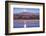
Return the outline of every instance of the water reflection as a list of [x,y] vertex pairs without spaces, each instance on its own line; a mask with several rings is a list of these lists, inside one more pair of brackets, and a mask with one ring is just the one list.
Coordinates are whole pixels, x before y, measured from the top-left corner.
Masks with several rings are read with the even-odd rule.
[[39,20],[14,20],[13,24],[14,23],[13,27],[14,25],[14,28],[23,28],[27,27],[25,28],[34,27],[39,27]]

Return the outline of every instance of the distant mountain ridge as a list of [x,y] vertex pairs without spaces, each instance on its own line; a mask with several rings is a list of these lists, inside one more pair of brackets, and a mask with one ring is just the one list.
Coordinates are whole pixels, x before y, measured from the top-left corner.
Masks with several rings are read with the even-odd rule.
[[14,15],[14,19],[39,19],[39,13],[33,13],[25,12],[21,12],[23,13],[15,14]]

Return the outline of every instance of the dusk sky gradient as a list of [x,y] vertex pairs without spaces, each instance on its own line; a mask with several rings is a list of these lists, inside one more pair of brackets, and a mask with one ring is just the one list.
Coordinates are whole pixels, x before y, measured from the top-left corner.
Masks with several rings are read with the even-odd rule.
[[38,8],[13,8],[13,13],[15,14],[25,12],[37,13],[39,13],[40,9]]

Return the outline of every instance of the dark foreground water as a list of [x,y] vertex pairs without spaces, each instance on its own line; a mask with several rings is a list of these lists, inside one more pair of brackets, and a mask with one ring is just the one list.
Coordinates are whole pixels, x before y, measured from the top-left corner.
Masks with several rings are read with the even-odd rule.
[[14,20],[13,24],[14,23],[13,27],[14,25],[14,28],[24,28],[25,23],[26,24],[26,28],[33,27],[39,27],[40,25],[39,24],[39,20]]

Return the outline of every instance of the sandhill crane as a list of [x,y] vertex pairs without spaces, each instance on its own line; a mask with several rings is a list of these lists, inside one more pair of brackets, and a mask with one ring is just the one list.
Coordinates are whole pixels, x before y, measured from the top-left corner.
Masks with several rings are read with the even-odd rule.
[[26,21],[24,19],[24,28],[26,28]]

